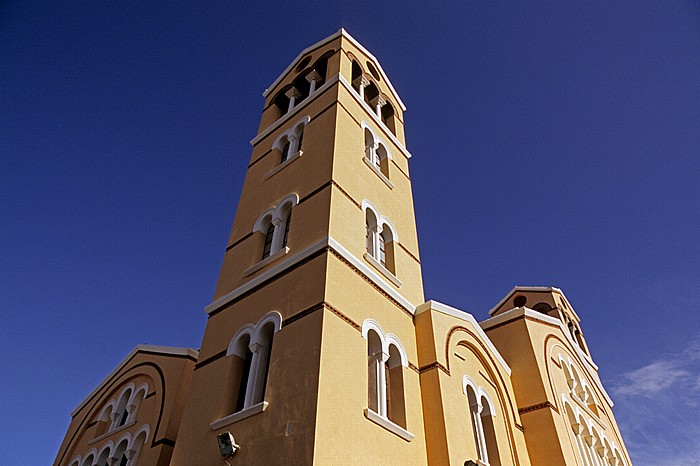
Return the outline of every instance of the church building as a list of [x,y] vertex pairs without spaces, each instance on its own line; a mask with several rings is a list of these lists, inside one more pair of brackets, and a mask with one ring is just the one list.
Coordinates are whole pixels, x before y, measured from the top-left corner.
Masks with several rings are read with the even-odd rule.
[[630,466],[631,462],[611,409],[613,404],[601,382],[582,330],[582,320],[560,289],[549,287],[516,287],[491,309],[489,318],[479,323],[471,314],[435,301],[425,302],[404,125],[405,106],[375,57],[343,29],[302,51],[264,92],[265,102],[257,135],[252,140],[252,153],[212,303],[205,308],[207,323],[200,350],[139,344],[71,414],[72,420],[53,465],[57,466],[367,465],[594,466]]

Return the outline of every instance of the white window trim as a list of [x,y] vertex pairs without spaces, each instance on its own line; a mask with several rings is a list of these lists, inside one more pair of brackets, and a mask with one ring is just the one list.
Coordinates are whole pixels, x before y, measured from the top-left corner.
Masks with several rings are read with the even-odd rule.
[[209,427],[213,430],[217,430],[221,428],[265,411],[270,403],[263,401],[233,413],[211,423]]
[[398,425],[393,422],[387,418],[380,415],[369,408],[365,408],[364,411],[365,417],[369,420],[391,432],[409,442],[415,437],[415,435]]
[[363,161],[390,189],[394,189],[395,185],[377,168],[375,164],[371,163],[367,158],[368,157],[363,157]]
[[267,173],[264,177],[264,179],[268,179],[289,165],[294,161],[298,159],[303,155],[303,151],[299,150],[292,155],[288,157],[285,161],[278,165]]
[[290,248],[286,246],[281,249],[247,269],[243,272],[246,277],[252,274],[265,267],[271,263],[285,256],[290,252]]
[[385,277],[391,281],[396,287],[401,287],[403,283],[389,270],[370,254],[366,251],[363,256],[371,265]]

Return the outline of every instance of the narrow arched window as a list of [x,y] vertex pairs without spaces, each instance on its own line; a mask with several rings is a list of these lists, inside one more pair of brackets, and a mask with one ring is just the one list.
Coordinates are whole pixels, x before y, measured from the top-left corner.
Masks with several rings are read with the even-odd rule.
[[381,119],[385,126],[390,130],[392,134],[396,135],[395,111],[391,103],[387,102],[381,109]]
[[128,402],[132,392],[131,389],[127,389],[122,395],[117,405],[114,416],[114,422],[112,426],[112,430],[122,426],[126,424],[129,415],[127,407]]
[[110,448],[112,447],[106,447],[106,448],[102,450],[97,461],[95,462],[94,466],[107,466],[107,462],[110,457],[110,452],[111,454]]
[[94,455],[91,454],[83,460],[82,466],[92,466],[95,460]]
[[274,233],[274,228],[275,230],[274,224],[270,223],[266,231],[265,240],[263,250],[262,259],[269,257],[271,253],[272,244]]
[[376,217],[374,213],[368,208],[366,211],[366,247],[367,251],[370,256],[375,257],[376,255],[375,238],[378,226]]
[[352,62],[351,79],[352,87],[359,93],[360,93],[362,73],[362,70],[360,66],[357,62],[353,60]]
[[280,163],[282,163],[286,161],[289,157],[290,153],[290,143],[288,139],[286,139],[283,144],[282,146]]
[[380,415],[384,415],[384,405],[385,398],[383,394],[385,389],[383,380],[386,376],[383,358],[382,343],[377,331],[369,330],[367,334],[368,347],[368,408]]
[[403,369],[400,352],[395,345],[389,345],[389,357],[386,363],[386,394],[387,416],[392,422],[406,429],[406,416],[404,390]]
[[229,370],[230,372],[227,392],[229,401],[229,405],[228,412],[236,412],[240,411],[246,407],[246,401],[253,355],[250,346],[251,339],[250,334],[246,333],[238,337],[238,339],[234,342],[233,347],[229,349],[229,355],[233,355]]
[[302,151],[302,147],[304,132],[304,125],[300,125],[297,131],[297,140],[295,153],[298,152]]
[[481,420],[484,437],[484,442],[486,446],[486,452],[490,466],[499,466],[501,465],[494,421],[495,417],[495,413],[492,413],[491,403],[482,395],[481,404],[483,407],[481,413]]
[[480,402],[477,394],[472,386],[468,385],[466,388],[467,398],[469,405],[469,409],[472,427],[473,436],[473,440],[479,460],[483,463],[488,463],[488,454],[485,444],[483,428],[481,418],[481,411],[483,408]]
[[378,235],[378,250],[377,259],[382,265],[386,267],[386,246],[385,233],[383,232]]
[[257,370],[252,404],[261,403],[264,399],[268,377],[270,357],[275,329],[275,325],[271,322],[267,322],[262,328],[258,329],[258,339],[257,344],[259,345],[258,352]]
[[291,209],[288,214],[284,223],[285,223],[282,247],[286,247],[288,242],[288,237],[290,228],[291,220]]
[[127,466],[129,460],[127,456],[128,440],[124,439],[116,448],[111,464],[115,466]]

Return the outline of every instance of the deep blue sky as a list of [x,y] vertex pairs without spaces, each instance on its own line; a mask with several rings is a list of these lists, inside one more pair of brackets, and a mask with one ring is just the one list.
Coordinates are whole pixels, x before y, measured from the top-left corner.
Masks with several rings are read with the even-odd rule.
[[700,160],[700,7],[697,2],[558,2],[544,3],[456,2],[452,4],[362,2],[281,4],[260,2],[1,2],[0,8],[0,301],[5,323],[0,328],[0,419],[2,466],[51,464],[70,420],[70,412],[137,343],[198,347],[206,320],[203,307],[210,303],[263,103],[262,92],[302,49],[344,27],[378,58],[408,108],[405,117],[426,296],[471,312],[479,320],[514,284],[561,286],[577,311],[636,464],[662,457],[670,464],[699,464],[697,407],[700,402],[700,266]]

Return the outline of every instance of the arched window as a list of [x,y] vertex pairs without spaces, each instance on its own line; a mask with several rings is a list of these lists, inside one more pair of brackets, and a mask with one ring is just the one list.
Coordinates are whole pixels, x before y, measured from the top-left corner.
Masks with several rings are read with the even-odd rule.
[[380,169],[380,160],[378,155],[376,151],[377,147],[374,136],[369,128],[365,128],[364,135],[365,159],[371,164]]
[[[255,233],[260,232],[258,247],[261,247],[261,260],[264,260],[283,250],[285,254],[288,250],[288,243],[290,231],[292,210],[298,204],[298,195],[293,194],[286,197],[275,207],[270,208],[263,213],[256,222],[253,231]],[[256,265],[244,272],[248,274],[252,273],[261,267]]]
[[391,103],[387,101],[385,105],[381,109],[381,120],[385,125],[391,132],[392,134],[396,135],[396,123],[395,112],[393,107]]
[[483,464],[487,464],[493,466],[500,466],[500,454],[498,449],[498,445],[495,424],[495,413],[493,403],[482,387],[477,387],[474,383],[468,376],[464,376],[463,383],[463,390],[467,397],[472,430],[472,436],[478,459]]
[[368,261],[377,268],[395,284],[400,287],[401,283],[396,277],[395,254],[395,244],[397,240],[395,231],[393,227],[386,218],[377,214],[376,210],[369,202],[364,200],[362,206],[365,211],[366,257]]
[[378,226],[378,221],[376,216],[374,212],[370,209],[366,209],[366,247],[367,253],[371,256],[376,258],[377,254],[376,250],[377,248],[375,239],[377,234]]
[[94,454],[90,454],[85,458],[81,464],[81,466],[92,466],[95,460]]
[[376,106],[377,101],[380,97],[378,88],[374,83],[370,81],[364,88],[364,100],[367,105],[374,109]]
[[127,455],[129,439],[125,437],[117,446],[114,453],[113,458],[111,465],[116,466],[127,466],[129,459]]
[[272,245],[274,230],[275,228],[271,221],[270,221],[269,225],[266,230],[265,236],[265,240],[263,248],[262,260],[270,256]]
[[230,381],[228,390],[231,395],[236,394],[235,400],[230,400],[235,412],[249,408],[264,401],[265,392],[269,369],[270,358],[274,334],[281,329],[281,315],[275,311],[267,314],[254,325],[248,324],[240,329],[232,339],[227,352],[227,356],[234,356],[235,359],[231,369]]
[[138,410],[140,406],[148,391],[148,384],[144,383],[137,388],[132,395],[127,408],[129,412],[129,416],[127,422],[135,421]]
[[495,416],[491,402],[486,396],[482,394],[481,403],[483,407],[481,413],[481,419],[488,458],[490,466],[500,466],[501,464],[494,422]]
[[114,422],[111,430],[118,428],[126,424],[129,415],[128,408],[128,402],[130,398],[132,393],[132,389],[128,387],[122,394],[117,404],[116,410],[113,414],[114,418]]
[[281,154],[281,158],[280,163],[282,163],[286,161],[289,157],[290,153],[290,143],[288,138],[285,138],[283,144],[282,142]]
[[116,405],[115,400],[111,400],[102,410],[98,416],[96,422],[95,437],[98,437],[104,434],[110,429],[113,422],[113,418],[112,413],[114,410]]
[[361,88],[362,74],[362,70],[359,64],[354,60],[352,62],[351,80],[352,86],[358,94],[360,94]]
[[284,233],[283,238],[282,247],[286,247],[288,242],[288,237],[290,228],[291,220],[291,209],[290,209],[286,216],[286,218],[284,221]]
[[369,408],[380,415],[384,410],[380,405],[383,401],[382,391],[383,379],[385,377],[384,370],[384,363],[382,345],[379,335],[376,330],[372,329],[367,333],[368,349],[368,400]]
[[394,344],[389,344],[389,357],[386,363],[386,394],[387,416],[392,422],[406,429],[406,418],[404,392],[404,388],[403,367],[399,348]]
[[98,456],[97,460],[94,464],[94,466],[107,466],[108,459],[111,457],[111,452],[113,448],[111,441],[103,447]]
[[375,321],[368,319],[363,323],[362,332],[367,341],[368,388],[368,417],[377,416],[389,421],[403,430],[407,425],[404,380],[404,369],[407,365],[405,352],[397,338],[393,335],[384,333]]
[[148,425],[143,425],[136,433],[129,447],[130,455],[130,461],[129,466],[132,466],[137,464],[140,455],[143,447],[146,444],[150,430]]

